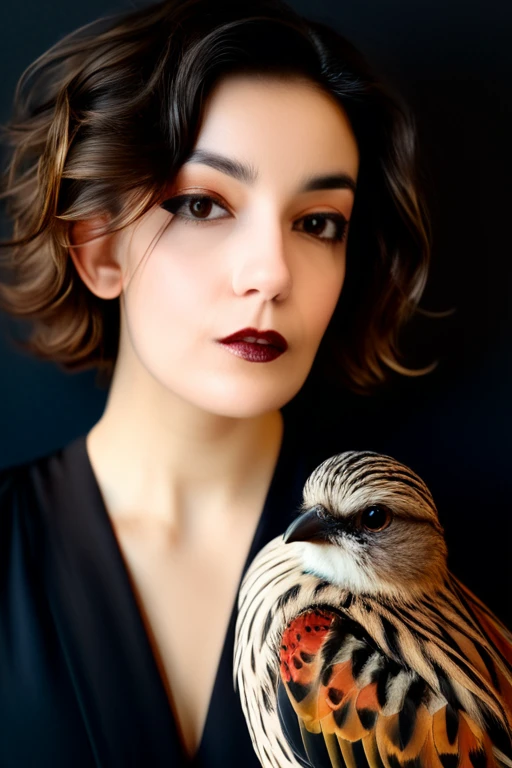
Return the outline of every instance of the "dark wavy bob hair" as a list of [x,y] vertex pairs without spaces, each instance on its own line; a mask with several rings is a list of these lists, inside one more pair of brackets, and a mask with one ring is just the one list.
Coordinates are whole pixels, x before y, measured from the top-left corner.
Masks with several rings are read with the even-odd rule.
[[97,367],[110,380],[117,357],[120,326],[119,298],[107,300],[96,297],[79,278],[69,252],[69,232],[73,222],[107,214],[106,233],[120,230],[163,201],[170,182],[191,153],[198,136],[206,99],[217,81],[230,74],[258,74],[308,78],[340,102],[351,123],[360,151],[360,172],[348,243],[346,276],[342,294],[315,360],[312,376],[327,376],[359,394],[367,394],[388,380],[391,371],[413,377],[431,371],[437,363],[417,371],[404,366],[398,348],[400,330],[416,311],[425,286],[430,256],[428,221],[418,182],[415,129],[411,117],[399,99],[377,81],[356,49],[329,26],[305,19],[279,0],[169,0],[94,22],[64,38],[32,64],[19,80],[12,119],[4,130],[11,148],[2,191],[13,226],[12,239],[1,244],[3,282],[0,286],[0,308],[7,313],[31,321],[31,336],[18,344],[40,358],[55,361],[68,371]]

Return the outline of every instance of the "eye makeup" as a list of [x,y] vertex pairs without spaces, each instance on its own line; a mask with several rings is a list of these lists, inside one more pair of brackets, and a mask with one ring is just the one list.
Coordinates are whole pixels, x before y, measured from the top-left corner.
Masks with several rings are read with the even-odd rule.
[[[218,216],[213,219],[206,219],[204,215],[204,208],[206,208],[206,216],[208,216],[213,206],[217,206],[225,211],[227,210],[223,201],[219,198],[213,195],[197,194],[181,194],[164,201],[160,206],[167,211],[186,220],[191,220],[198,223],[216,220],[220,218],[228,218],[225,216]],[[190,205],[196,205],[194,212],[199,216],[188,216],[179,211],[188,206],[190,211]]]
[[[160,207],[187,223],[203,225],[209,224],[231,216],[224,203],[221,199],[211,194],[190,193],[177,195],[164,201]],[[331,245],[343,242],[348,224],[347,220],[342,214],[324,211],[316,211],[299,218],[297,222],[303,222],[305,228],[297,230],[312,237],[318,241]],[[218,207],[229,214],[225,216],[216,216],[208,219],[214,207]],[[333,233],[329,236],[321,236],[326,224],[330,226],[329,231]],[[183,210],[188,210],[189,214],[184,213]],[[314,231],[320,229],[320,233]]]

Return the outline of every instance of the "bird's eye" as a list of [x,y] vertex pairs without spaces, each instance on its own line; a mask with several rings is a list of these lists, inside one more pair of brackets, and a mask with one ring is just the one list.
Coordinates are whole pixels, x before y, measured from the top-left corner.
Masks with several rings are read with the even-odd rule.
[[365,509],[362,513],[361,518],[361,526],[365,529],[371,532],[375,532],[380,531],[387,527],[390,524],[392,516],[390,510],[383,506],[374,505]]

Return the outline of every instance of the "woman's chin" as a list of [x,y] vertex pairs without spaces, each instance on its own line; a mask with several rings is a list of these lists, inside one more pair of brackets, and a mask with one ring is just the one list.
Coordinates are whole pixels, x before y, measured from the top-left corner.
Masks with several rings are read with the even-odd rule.
[[206,396],[204,390],[195,398],[190,394],[185,398],[191,405],[195,405],[197,409],[209,414],[236,419],[248,419],[261,417],[265,414],[279,410],[291,400],[294,394],[288,391],[277,391],[266,393],[249,393],[238,388],[230,392],[217,395]]

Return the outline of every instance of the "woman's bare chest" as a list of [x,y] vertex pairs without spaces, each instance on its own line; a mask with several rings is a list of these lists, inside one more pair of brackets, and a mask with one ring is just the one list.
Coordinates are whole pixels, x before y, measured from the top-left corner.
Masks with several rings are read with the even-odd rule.
[[206,720],[215,679],[242,571],[261,511],[259,507],[243,514],[240,524],[230,528],[229,535],[220,533],[215,540],[186,550],[163,544],[156,530],[143,532],[135,525],[115,525],[116,535],[128,569],[137,601],[160,673],[180,729],[185,747],[189,755],[193,755],[198,749]]

